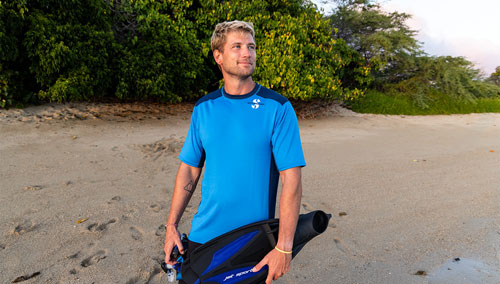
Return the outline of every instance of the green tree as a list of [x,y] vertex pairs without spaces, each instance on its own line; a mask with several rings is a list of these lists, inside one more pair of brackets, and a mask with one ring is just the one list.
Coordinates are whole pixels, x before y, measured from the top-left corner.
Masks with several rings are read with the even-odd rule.
[[413,55],[421,53],[419,42],[415,39],[416,31],[411,29],[407,26],[406,21],[411,18],[410,14],[395,12],[387,12],[383,11],[380,4],[370,0],[334,0],[337,6],[329,17],[332,26],[333,34],[336,38],[342,39],[365,60],[367,66],[371,68],[373,76],[376,76],[377,80],[388,81],[398,80],[401,70],[409,65]]
[[122,43],[118,64],[118,85],[115,93],[118,98],[147,99],[159,100],[165,102],[179,102],[183,99],[192,99],[204,93],[211,77],[202,55],[202,45],[197,36],[197,26],[187,13],[192,13],[193,6],[192,1],[117,1],[110,8],[115,11],[114,29],[117,40]]
[[27,27],[26,20],[29,8],[26,0],[12,0],[10,1],[0,1],[0,108],[7,107],[11,105],[22,105],[34,101],[34,94],[38,88],[35,80],[30,76],[29,67],[29,61],[27,57],[27,51],[23,44],[23,36]]
[[498,86],[500,86],[500,66],[497,66],[495,72],[494,72],[488,77],[486,81],[494,84]]
[[412,74],[406,79],[399,82],[384,85],[384,89],[390,93],[395,92],[410,95],[419,107],[423,108],[427,108],[435,95],[452,97],[453,100],[473,102],[478,98],[489,97],[494,97],[500,95],[500,87],[484,82],[482,79],[480,71],[474,67],[473,63],[462,57],[441,56],[437,57],[422,56],[415,58],[415,64],[416,68]]
[[308,0],[205,1],[197,0],[162,1],[144,0],[90,0],[86,1],[66,0],[14,0],[0,3],[0,107],[6,107],[34,94],[43,101],[98,100],[108,96],[126,100],[151,100],[169,102],[194,99],[219,86],[222,82],[210,50],[210,37],[215,25],[222,21],[239,19],[253,22],[256,28],[259,62],[255,75],[256,80],[294,100],[327,99],[353,99],[362,93],[362,87],[369,79],[370,70],[343,40],[332,38],[329,23]]
[[111,27],[110,15],[107,11],[105,2],[98,0],[76,1],[40,0],[30,2],[30,11],[27,24],[28,28],[24,36],[23,41],[30,63],[30,70],[41,88],[37,95],[41,98],[53,101],[76,100],[88,100],[105,96],[111,87],[113,74],[111,61],[114,53],[113,49],[114,43]]
[[343,84],[340,75],[347,63],[342,56],[342,51],[338,48],[339,42],[332,38],[329,23],[317,10],[311,2],[302,0],[286,1],[282,0],[274,1],[266,1],[262,0],[252,1],[235,0],[237,1],[195,1],[196,12],[193,16],[200,28],[199,32],[206,63],[212,66],[212,70],[216,69],[210,50],[209,41],[214,27],[218,22],[238,19],[252,22],[256,30],[256,34],[258,63],[254,78],[265,86],[274,89],[289,98],[297,100],[324,99],[350,99],[358,96],[363,92],[355,87],[351,88]]

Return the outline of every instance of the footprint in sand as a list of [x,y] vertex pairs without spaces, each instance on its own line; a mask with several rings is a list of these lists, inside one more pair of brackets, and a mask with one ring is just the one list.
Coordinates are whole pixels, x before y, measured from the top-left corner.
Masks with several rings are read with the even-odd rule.
[[334,239],[335,244],[337,249],[346,254],[353,256],[353,254],[351,250],[339,239],[335,238],[337,239]]
[[305,202],[303,202],[302,205],[302,207],[306,210],[310,211],[314,211],[315,210],[309,203]]
[[121,197],[119,196],[115,196],[110,200],[117,201],[121,201]]
[[165,225],[160,225],[156,231],[155,234],[157,236],[163,236],[165,234],[166,230],[166,229]]
[[149,207],[155,212],[159,212],[161,209],[161,205],[157,204],[153,204]]
[[[148,272],[145,271],[138,276],[132,278],[127,281],[126,284],[148,283],[162,283],[161,278],[161,274],[160,274],[162,270],[158,267],[155,267],[152,271]],[[143,280],[147,278],[146,282]]]
[[81,253],[79,250],[78,252],[72,255],[68,256],[69,259],[76,259],[80,257],[80,253]]
[[108,201],[107,204],[110,204],[117,203],[121,202],[122,198],[119,196],[115,196],[110,200],[112,201]]
[[155,267],[150,273],[149,278],[146,283],[161,283],[161,274],[160,274],[162,271],[159,267]]
[[142,282],[140,281],[140,277],[135,277],[130,279],[125,283],[128,284],[134,284]]
[[183,144],[183,140],[175,137],[166,138],[162,139],[150,144],[138,145],[135,146],[142,150],[144,154],[144,158],[151,158],[156,161],[157,159],[164,154],[173,154],[181,150]]
[[100,232],[105,231],[110,224],[116,223],[118,219],[116,218],[114,218],[103,224],[96,223],[90,224],[87,228],[89,231],[94,232]]
[[33,221],[29,220],[25,220],[23,223],[16,225],[17,226],[8,233],[15,235],[17,235],[18,236],[28,232],[30,232],[36,229],[37,227],[37,226]]
[[159,265],[161,265],[164,260],[164,259],[163,255],[159,255],[155,257],[150,258],[153,260],[153,261]]
[[130,226],[130,229],[131,235],[134,240],[142,240],[143,234],[140,229],[137,228],[132,226],[131,228]]
[[103,250],[101,250],[99,251],[93,255],[85,259],[81,262],[81,266],[84,267],[88,267],[96,264],[103,259],[105,259],[107,256],[105,251]]

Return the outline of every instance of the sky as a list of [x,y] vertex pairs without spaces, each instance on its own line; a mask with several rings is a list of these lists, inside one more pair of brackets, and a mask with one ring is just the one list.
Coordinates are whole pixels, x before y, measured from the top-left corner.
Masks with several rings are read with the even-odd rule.
[[[494,72],[496,67],[500,65],[500,22],[497,18],[500,14],[500,0],[477,0],[473,1],[455,0],[381,0],[382,8],[389,12],[404,12],[412,15],[412,19],[408,20],[407,24],[411,28],[418,31],[417,39],[422,43],[423,50],[430,55],[441,56],[463,56],[470,61],[487,76]],[[322,4],[323,0],[313,0],[312,2],[323,8],[325,14],[329,14],[334,6]]]

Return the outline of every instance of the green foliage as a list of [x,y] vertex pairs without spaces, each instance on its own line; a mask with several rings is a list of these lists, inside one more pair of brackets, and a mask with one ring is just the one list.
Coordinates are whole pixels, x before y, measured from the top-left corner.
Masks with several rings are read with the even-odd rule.
[[189,19],[187,12],[191,12],[192,2],[188,1],[135,1],[131,4],[125,5],[126,1],[122,1],[122,10],[129,11],[129,20],[136,24],[136,29],[123,38],[123,46],[120,57],[116,96],[120,98],[149,99],[154,99],[166,102],[179,102],[183,99],[190,99],[204,93],[204,86],[208,85],[210,77],[205,74],[210,73],[204,65],[204,59],[201,54],[202,44],[197,37],[196,24]]
[[210,1],[96,0],[81,1],[69,0],[13,0],[0,2],[1,23],[0,28],[0,107],[28,101],[35,94],[38,99],[59,102],[69,100],[93,100],[112,96],[124,99],[175,102],[194,99],[217,87],[221,78],[210,51],[210,37],[216,24],[223,21],[238,19],[254,22],[257,34],[258,54],[258,65],[255,75],[256,80],[292,99],[307,100],[320,98],[329,99],[353,99],[362,94],[362,85],[369,81],[367,69],[356,56],[342,57],[352,55],[343,40],[337,41],[331,37],[330,25],[308,0],[242,1]]
[[[437,102],[449,104],[450,100],[460,105],[475,104],[478,98],[495,97],[499,95],[500,89],[493,84],[485,82],[481,77],[479,70],[475,69],[472,63],[461,57],[432,57],[425,55],[415,37],[416,31],[410,29],[405,23],[412,15],[396,12],[390,13],[383,11],[381,5],[374,0],[334,0],[337,6],[330,18],[333,32],[337,38],[345,40],[348,49],[343,49],[343,58],[353,58],[353,63],[340,72],[346,72],[347,77],[341,73],[340,77],[344,83],[354,87],[361,80],[349,81],[355,76],[357,71],[362,73],[362,62],[371,68],[371,80],[365,81],[370,87],[385,91],[389,96],[384,99],[380,99],[379,103],[388,103],[387,99],[391,100],[390,105],[411,103],[411,108],[415,107],[424,110],[429,109]],[[401,105],[395,109],[410,109]],[[488,81],[495,82],[493,74]],[[373,96],[374,92],[369,92],[366,96]],[[362,98],[366,102],[370,98]]]
[[326,99],[353,99],[362,94],[361,90],[354,88],[350,89],[346,87],[340,79],[340,72],[347,65],[337,47],[336,41],[331,37],[329,24],[309,1],[246,1],[238,0],[229,2],[205,1],[198,2],[195,18],[202,31],[199,31],[202,43],[202,49],[207,63],[216,66],[209,50],[209,40],[214,27],[219,22],[238,19],[253,22],[256,31],[257,53],[257,68],[253,78],[262,84],[279,92],[289,98],[297,100]]
[[5,70],[0,62],[0,108],[7,108],[11,106],[17,106],[21,107],[27,104],[34,102],[33,93],[29,91],[24,88],[23,76],[21,76],[21,72],[11,69]]
[[110,18],[106,13],[106,6],[104,2],[99,0],[87,1],[70,1],[46,0],[34,4],[28,17],[29,28],[25,35],[24,44],[28,52],[28,57],[31,63],[30,70],[35,76],[37,82],[42,87],[37,96],[43,99],[48,99],[52,101],[77,100],[86,100],[103,97],[111,86],[112,71],[110,63],[114,45],[113,35],[111,31]]
[[348,46],[346,42],[340,38],[336,40],[335,49],[339,56],[343,61],[344,65],[338,72],[339,79],[341,80],[342,84],[345,88],[351,89],[364,88],[370,85],[373,81],[373,77],[371,74],[372,69],[366,65],[366,62],[362,56],[357,52]]
[[26,51],[22,43],[23,33],[25,26],[24,24],[28,10],[26,0],[14,0],[10,1],[0,1],[0,109],[14,105],[22,106],[22,104],[33,102],[33,90],[36,89],[34,80],[29,78],[28,63],[26,56]]
[[449,114],[484,113],[500,112],[500,98],[481,98],[471,101],[458,100],[434,91],[428,95],[432,98],[426,108],[422,108],[410,97],[406,94],[400,93],[393,93],[391,94],[383,93],[373,90],[369,90],[362,98],[350,103],[350,107],[355,111],[361,113],[368,113],[392,115],[426,115]]
[[500,87],[482,81],[480,75],[480,71],[474,68],[471,62],[462,57],[431,57],[423,56],[415,58],[416,66],[415,71],[406,79],[399,82],[385,85],[383,89],[390,93],[392,92],[405,94],[411,97],[420,108],[427,108],[433,100],[432,93],[437,92],[443,96],[448,96],[451,100],[471,102],[478,98],[500,96]]
[[17,0],[18,1],[0,2],[0,60],[3,62],[16,60],[19,56],[19,43],[22,30],[24,14],[26,7],[25,1]]
[[331,23],[333,28],[336,32],[335,37],[344,39],[349,47],[350,47],[362,56],[372,71],[387,72],[400,61],[404,61],[408,56],[419,52],[419,45],[417,40],[415,39],[416,31],[412,30],[406,25],[406,21],[412,16],[408,14],[396,12],[389,13],[382,10],[381,5],[371,0],[335,0],[337,6],[330,17]]
[[373,0],[334,0],[338,5],[332,16],[324,18],[309,0],[258,0],[254,1],[176,0],[155,1],[151,0],[13,0],[0,2],[0,107],[20,106],[40,100],[58,101],[73,100],[93,100],[111,96],[126,100],[151,100],[169,102],[194,99],[216,88],[221,82],[221,76],[210,51],[210,38],[215,25],[219,22],[238,19],[253,22],[256,30],[258,60],[254,79],[293,100],[336,99],[355,102],[370,85],[386,91],[391,99],[403,96],[417,108],[428,110],[437,102],[447,103],[451,100],[461,104],[476,104],[489,98],[495,101],[500,92],[500,67],[485,82],[470,62],[460,57],[430,57],[422,54],[414,32],[404,23],[411,16],[404,13],[386,13]]
[[336,71],[342,67],[342,61],[334,49],[335,42],[329,35],[328,23],[321,20],[321,15],[312,10],[302,12],[297,18],[276,11],[271,15],[258,15],[248,20],[256,22],[260,35],[257,40],[259,45],[258,54],[259,59],[255,77],[258,81],[292,99],[307,100],[318,98],[339,98],[342,93],[342,87]]
[[12,104],[12,99],[9,94],[9,77],[3,69],[1,64],[0,66],[0,108],[4,108],[7,106]]
[[486,81],[490,83],[494,84],[498,86],[500,86],[500,66],[497,66],[495,72],[494,72],[488,77]]

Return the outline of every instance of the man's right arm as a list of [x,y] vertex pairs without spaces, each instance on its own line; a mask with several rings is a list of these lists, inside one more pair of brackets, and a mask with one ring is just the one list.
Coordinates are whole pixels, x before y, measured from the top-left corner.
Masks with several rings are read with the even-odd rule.
[[166,236],[164,249],[165,253],[165,262],[172,265],[177,262],[174,260],[170,260],[170,255],[173,248],[176,244],[182,254],[184,250],[180,240],[180,235],[177,229],[177,225],[181,218],[183,213],[189,202],[195,189],[201,174],[201,168],[193,167],[181,162],[177,174],[174,189],[170,211],[166,227]]

